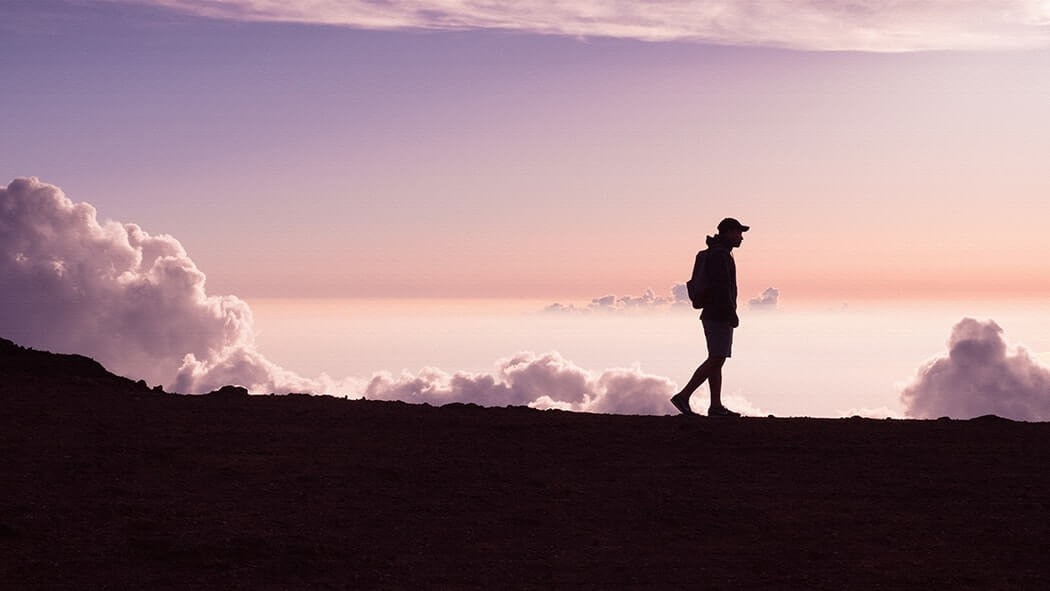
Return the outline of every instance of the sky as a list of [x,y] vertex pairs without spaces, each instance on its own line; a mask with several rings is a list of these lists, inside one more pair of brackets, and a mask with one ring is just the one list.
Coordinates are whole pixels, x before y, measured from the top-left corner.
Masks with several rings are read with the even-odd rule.
[[[874,51],[851,50],[852,39],[825,39],[836,27],[765,32],[779,13],[756,9],[723,40],[694,23],[698,38],[675,38],[651,15],[638,35],[590,36],[487,26],[493,15],[459,15],[467,24],[451,29],[402,26],[406,14],[385,15],[395,28],[344,25],[325,8],[343,5],[352,17],[356,3],[279,3],[239,1],[218,5],[196,2],[45,2],[5,2],[0,67],[5,83],[0,171],[6,179],[34,175],[112,216],[179,237],[209,275],[212,288],[246,297],[576,297],[670,289],[719,219],[732,215],[755,227],[740,254],[748,292],[774,285],[795,297],[949,297],[960,292],[1012,295],[1045,293],[1050,286],[1042,213],[1050,182],[1043,165],[1050,150],[1050,35],[1045,6],[1016,2],[1030,13],[1022,32],[985,23],[977,1],[967,22],[949,3],[916,2],[926,9],[885,19],[859,18],[857,37],[887,36]],[[812,3],[810,22],[829,17],[836,3]],[[540,2],[542,22],[572,19]],[[608,28],[621,30],[636,15],[612,14]],[[906,51],[921,37],[940,50]],[[893,25],[913,32],[895,45]],[[253,5],[270,19],[247,20]]]
[[[232,0],[7,1],[0,6],[0,184],[35,176],[42,184],[7,189],[13,204],[40,197],[49,205],[16,219],[36,225],[9,230],[8,303],[41,289],[40,274],[18,275],[31,251],[48,271],[69,279],[79,259],[94,275],[55,293],[51,305],[84,305],[83,284],[96,285],[98,314],[154,336],[130,353],[116,342],[99,345],[97,322],[76,336],[42,328],[50,314],[19,299],[36,325],[20,324],[10,304],[6,330],[28,341],[107,355],[133,373],[163,357],[165,370],[152,381],[205,389],[221,379],[249,376],[261,387],[364,387],[369,374],[360,364],[332,363],[327,381],[293,375],[284,366],[311,366],[319,348],[273,363],[257,344],[258,328],[296,309],[308,325],[324,306],[318,301],[354,301],[389,312],[409,299],[441,311],[439,300],[529,302],[514,306],[514,329],[491,351],[476,350],[465,334],[449,350],[471,350],[473,362],[446,355],[448,374],[535,349],[535,365],[564,344],[556,338],[534,339],[528,345],[522,311],[543,309],[548,303],[593,307],[592,299],[615,294],[674,299],[696,253],[722,216],[734,216],[753,227],[736,253],[743,306],[747,299],[776,288],[781,307],[908,302],[1024,301],[1035,319],[1050,292],[1050,239],[1045,231],[1050,178],[1050,2],[920,0],[906,3],[884,1],[539,2],[504,4]],[[928,331],[937,338],[922,357],[900,361],[916,369],[958,334],[994,341],[999,333],[974,329],[960,318],[970,309],[1001,320],[1021,309],[1012,305],[948,306],[960,316]],[[179,305],[197,329],[193,339],[178,333],[180,322],[155,320],[172,311],[159,289],[177,268]],[[655,364],[640,356],[586,360],[597,385],[609,367]],[[107,308],[119,298],[156,292],[134,317]],[[60,269],[48,235],[32,227],[88,238],[63,242]],[[248,302],[284,301],[255,321]],[[371,371],[434,365],[413,352],[411,359]],[[128,275],[97,280],[125,264]],[[91,204],[96,224],[75,204]],[[664,379],[655,392],[689,376]],[[619,395],[594,385],[595,397]],[[464,309],[443,314],[462,322]]]

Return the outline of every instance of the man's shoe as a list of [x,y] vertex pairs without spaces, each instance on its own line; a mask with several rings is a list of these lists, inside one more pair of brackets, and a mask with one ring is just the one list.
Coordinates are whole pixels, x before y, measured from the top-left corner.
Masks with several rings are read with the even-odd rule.
[[707,416],[712,417],[741,417],[740,413],[731,410],[723,406],[709,408]]
[[671,403],[682,415],[696,415],[697,413],[693,412],[690,407],[687,400],[680,397],[680,395],[676,394],[669,399]]

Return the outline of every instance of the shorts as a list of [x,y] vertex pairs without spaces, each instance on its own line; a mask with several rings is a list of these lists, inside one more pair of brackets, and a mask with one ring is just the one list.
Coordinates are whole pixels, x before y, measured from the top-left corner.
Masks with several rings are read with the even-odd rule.
[[707,344],[708,353],[709,357],[722,357],[731,358],[734,328],[731,321],[722,321],[718,320],[702,319],[702,323]]

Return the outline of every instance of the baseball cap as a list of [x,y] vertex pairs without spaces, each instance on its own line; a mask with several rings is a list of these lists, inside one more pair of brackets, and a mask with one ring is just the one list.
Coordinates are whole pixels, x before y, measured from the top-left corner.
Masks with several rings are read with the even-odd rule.
[[735,218],[725,218],[717,226],[718,231],[737,230],[744,232],[748,231],[751,228],[742,224]]

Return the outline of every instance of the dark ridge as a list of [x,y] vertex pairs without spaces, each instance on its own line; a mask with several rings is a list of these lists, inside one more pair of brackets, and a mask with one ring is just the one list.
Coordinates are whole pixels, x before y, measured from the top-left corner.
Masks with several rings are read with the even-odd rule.
[[440,407],[317,396],[248,396],[244,388],[226,387],[206,396],[159,395],[82,357],[41,353],[4,342],[0,344],[0,579],[5,589],[495,589],[711,588],[716,589],[1050,589],[1045,553],[1050,542],[1050,424],[998,420],[950,421],[778,418],[719,419],[605,415],[457,404]]
[[[160,385],[150,390],[144,380],[135,381],[111,373],[94,359],[76,354],[58,354],[20,346],[9,340],[0,337],[0,384],[9,386],[17,384],[39,390],[48,386],[73,386],[91,393],[120,394],[164,393]],[[72,393],[72,388],[66,387],[59,390]]]
[[220,398],[233,398],[231,399],[241,398],[249,396],[248,390],[245,387],[228,385],[220,388],[207,394],[208,396],[212,396]]
[[986,414],[974,418],[969,420],[977,421],[992,422],[1014,422],[1012,419],[1006,418],[993,414]]
[[67,355],[40,351],[18,345],[8,339],[0,338],[0,371],[5,375],[40,376],[55,376],[91,378],[104,378],[110,375],[101,364],[90,358],[75,354]]

